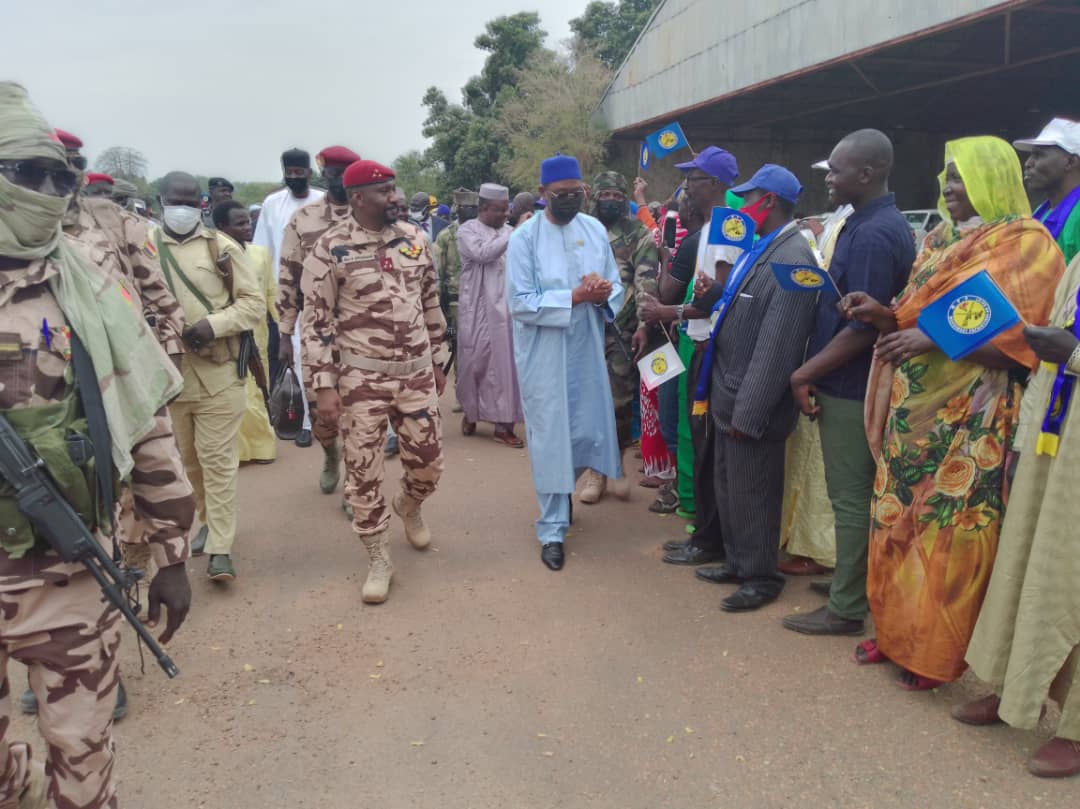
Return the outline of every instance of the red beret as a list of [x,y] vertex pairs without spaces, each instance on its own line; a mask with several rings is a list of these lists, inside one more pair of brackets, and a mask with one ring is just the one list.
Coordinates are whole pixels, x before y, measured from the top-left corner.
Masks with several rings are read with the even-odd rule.
[[359,160],[349,165],[343,176],[343,184],[345,188],[374,184],[394,179],[396,175],[393,170],[374,161],[368,160]]
[[60,142],[68,150],[77,150],[82,148],[84,144],[80,138],[72,134],[60,129],[55,129],[55,133]]
[[109,174],[91,172],[86,175],[86,180],[87,184],[106,183],[110,185],[114,185],[114,180]]
[[346,167],[355,162],[361,160],[361,156],[346,147],[340,146],[331,146],[324,149],[317,154],[316,159],[317,164],[321,167],[328,165]]

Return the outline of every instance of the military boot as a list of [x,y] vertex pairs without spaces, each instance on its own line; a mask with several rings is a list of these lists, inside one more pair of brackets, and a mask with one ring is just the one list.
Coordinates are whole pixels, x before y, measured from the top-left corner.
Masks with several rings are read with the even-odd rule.
[[323,494],[332,494],[336,489],[340,480],[341,445],[337,440],[329,447],[324,447],[324,462],[319,482],[320,490]]
[[354,511],[352,506],[347,499],[343,497],[342,504],[342,509],[347,518],[351,521],[354,519]]
[[365,604],[379,604],[386,601],[393,573],[393,566],[390,558],[387,532],[384,531],[378,534],[360,537],[367,550],[369,559],[369,568],[367,577],[362,589],[362,599]]
[[601,499],[606,489],[607,483],[607,478],[594,470],[588,468],[582,475],[583,483],[579,497],[580,502],[587,504],[595,504]]
[[415,549],[423,550],[429,547],[431,540],[431,533],[425,524],[421,512],[421,501],[416,500],[403,492],[399,492],[393,499],[392,504],[393,511],[403,520],[407,540]]

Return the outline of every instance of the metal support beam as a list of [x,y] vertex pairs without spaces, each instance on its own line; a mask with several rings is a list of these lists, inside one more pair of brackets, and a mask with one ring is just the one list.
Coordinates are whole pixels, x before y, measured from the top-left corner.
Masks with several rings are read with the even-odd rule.
[[1013,12],[1010,11],[1005,14],[1004,21],[1004,51],[1003,62],[1007,67],[1011,62],[1011,48]]
[[852,69],[873,92],[878,96],[882,95],[881,91],[870,79],[858,65],[854,60],[847,63]]

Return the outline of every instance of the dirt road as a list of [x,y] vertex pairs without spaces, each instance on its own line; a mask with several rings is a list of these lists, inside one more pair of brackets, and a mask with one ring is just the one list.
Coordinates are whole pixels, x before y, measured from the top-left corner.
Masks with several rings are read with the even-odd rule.
[[[541,809],[583,807],[602,809],[840,807],[992,808],[1077,806],[1080,782],[1045,782],[1026,775],[1025,757],[1049,734],[963,727],[949,718],[948,706],[980,691],[967,681],[925,695],[901,692],[889,665],[858,669],[848,659],[855,640],[798,637],[779,626],[787,611],[821,605],[804,580],[792,580],[780,601],[752,615],[721,613],[718,600],[731,589],[694,580],[691,570],[660,564],[658,544],[681,534],[683,521],[648,514],[649,492],[635,487],[634,501],[576,508],[566,569],[555,574],[542,567],[531,526],[536,513],[526,453],[495,445],[484,430],[466,440],[450,417],[444,483],[424,511],[437,539],[425,555],[407,547],[397,518],[392,522],[395,578],[388,604],[365,608],[358,598],[366,563],[334,496],[322,496],[316,487],[321,453],[284,444],[275,465],[241,470],[241,528],[234,556],[241,578],[226,590],[205,581],[205,559],[191,562],[196,606],[170,650],[183,674],[170,683],[150,661],[141,675],[134,641],[126,635],[122,657],[132,712],[117,728],[122,807],[244,809]],[[16,721],[15,736],[36,736],[30,719]],[[12,689],[19,694],[25,675],[12,664]],[[387,490],[396,486],[401,464],[392,461]]]

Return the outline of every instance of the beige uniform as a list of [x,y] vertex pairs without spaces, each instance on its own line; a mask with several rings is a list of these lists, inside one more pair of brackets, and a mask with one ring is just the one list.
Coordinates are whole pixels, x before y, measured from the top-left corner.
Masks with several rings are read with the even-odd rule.
[[[193,325],[206,318],[212,326],[215,338],[209,346],[184,354],[182,368],[185,389],[169,407],[184,465],[194,490],[200,518],[208,526],[207,555],[230,554],[236,531],[236,498],[239,455],[238,433],[246,408],[245,384],[236,371],[240,333],[256,329],[265,316],[265,301],[255,275],[241,248],[226,235],[200,227],[180,243],[162,230],[153,231],[167,281],[183,309],[187,323]],[[214,263],[209,242],[216,238],[218,255],[232,259],[232,285],[230,290],[221,271]],[[212,306],[211,313],[171,269],[166,252],[171,253],[182,272]]]
[[312,291],[305,298],[304,345],[316,390],[337,389],[342,399],[346,478],[345,494],[354,511],[354,529],[361,537],[385,532],[390,518],[380,489],[384,475],[383,446],[388,418],[399,437],[405,494],[419,502],[432,494],[442,471],[441,424],[432,363],[445,361],[445,322],[439,304],[438,283],[429,246],[423,232],[411,224],[396,223],[376,232],[366,231],[350,217],[329,230],[318,240],[303,262],[303,277]]

